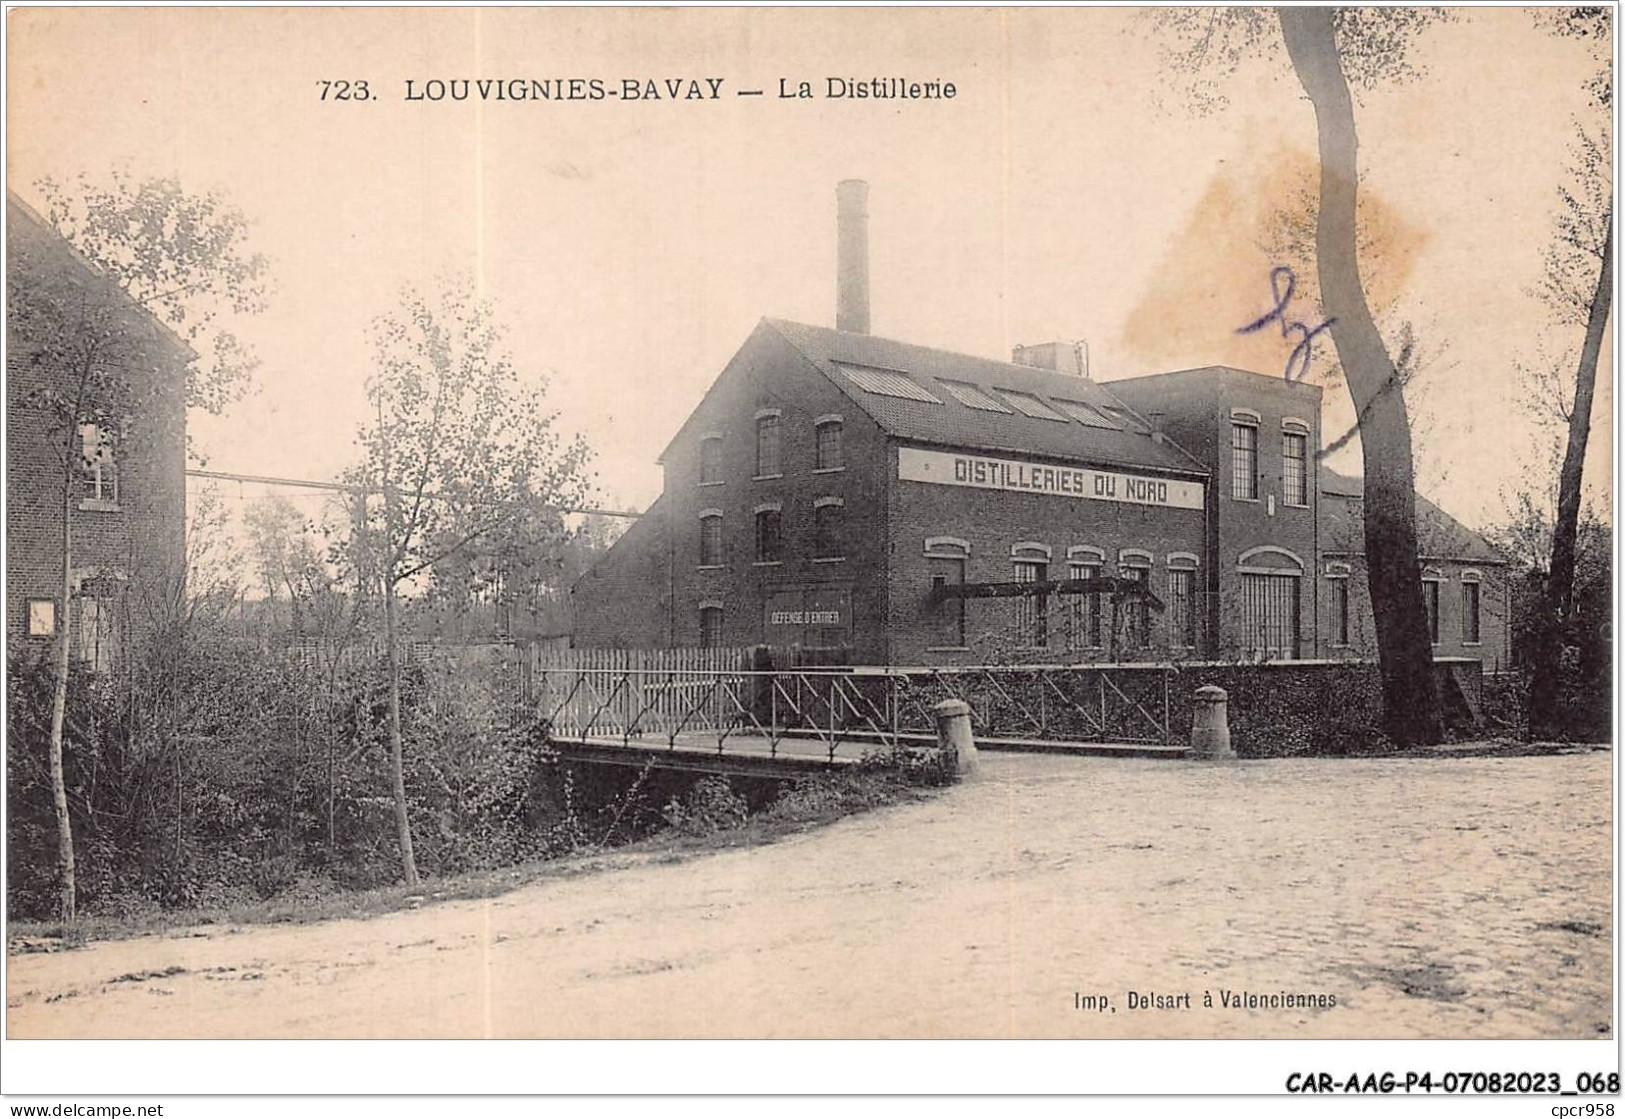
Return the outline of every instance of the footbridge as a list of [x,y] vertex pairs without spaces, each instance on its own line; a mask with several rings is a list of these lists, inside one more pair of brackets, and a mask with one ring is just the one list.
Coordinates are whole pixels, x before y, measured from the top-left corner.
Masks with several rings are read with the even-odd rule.
[[573,650],[568,662],[537,665],[531,681],[537,714],[547,728],[553,746],[568,758],[605,764],[648,765],[734,774],[786,775],[843,766],[902,753],[928,754],[937,747],[934,706],[947,698],[968,703],[978,748],[1138,756],[1185,756],[1170,727],[1171,666],[1038,665],[957,667],[814,667],[773,670],[675,663],[668,656],[620,652],[624,663],[611,663],[615,651]]

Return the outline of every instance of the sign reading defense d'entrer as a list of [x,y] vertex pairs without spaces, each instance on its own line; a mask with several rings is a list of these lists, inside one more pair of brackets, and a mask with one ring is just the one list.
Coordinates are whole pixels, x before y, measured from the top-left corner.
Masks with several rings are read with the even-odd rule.
[[978,488],[1034,493],[1079,499],[1098,500],[1198,510],[1205,504],[1202,483],[1009,459],[905,448],[899,448],[898,476],[901,480]]

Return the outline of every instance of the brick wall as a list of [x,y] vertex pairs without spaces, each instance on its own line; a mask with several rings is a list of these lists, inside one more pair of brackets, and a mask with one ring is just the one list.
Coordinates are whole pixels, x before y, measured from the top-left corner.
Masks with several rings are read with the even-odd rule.
[[[1469,658],[1482,661],[1485,672],[1494,672],[1511,666],[1511,626],[1512,592],[1506,566],[1450,560],[1424,560],[1425,585],[1438,575],[1439,639],[1432,647],[1435,658]],[[1363,555],[1338,555],[1326,557],[1321,566],[1321,623],[1325,641],[1322,656],[1329,659],[1374,659],[1377,655],[1374,619]],[[1479,588],[1479,641],[1468,642],[1464,583],[1476,582]],[[1338,602],[1333,587],[1340,581],[1346,584],[1349,603],[1349,642],[1343,646],[1336,643]]]
[[[1372,656],[1374,641],[1363,568],[1350,570],[1350,642],[1338,644],[1334,598],[1325,563],[1352,549],[1331,539],[1318,474],[1321,389],[1222,366],[1112,382],[1107,387],[1160,427],[1208,472],[1204,509],[1191,510],[898,480],[899,446],[766,323],[749,337],[665,451],[665,491],[655,511],[576,586],[577,645],[635,647],[699,645],[702,606],[722,608],[721,645],[851,643],[858,663],[922,664],[1009,661],[1228,657],[1246,649],[1246,582],[1251,574],[1290,573],[1297,576],[1299,657],[1340,659]],[[1077,598],[1054,595],[1042,646],[1018,634],[1016,599],[966,599],[964,644],[948,640],[950,605],[928,603],[932,579],[952,549],[926,555],[931,537],[963,541],[966,582],[1007,582],[1016,579],[1014,545],[1037,545],[1024,558],[1046,561],[1050,579],[1069,577],[1070,549],[1097,549],[1104,575],[1116,575],[1125,550],[1150,554],[1150,589],[1167,603],[1171,569],[1192,567],[1200,619],[1194,648],[1171,642],[1170,617],[1152,613],[1148,643],[1128,644],[1104,602],[1100,645],[1081,639],[1069,624]],[[1469,565],[1441,561],[1441,656],[1505,657],[1508,597],[1498,570],[1481,569],[1481,642],[1461,641],[1461,577]],[[836,563],[815,557],[813,529],[817,501],[843,501],[846,547]],[[1257,430],[1255,497],[1236,492],[1232,466],[1232,428],[1239,419]],[[756,478],[756,419],[766,409],[779,415],[782,437],[782,475]],[[755,510],[767,502],[779,504],[784,539],[782,563],[755,563]],[[831,414],[843,418],[843,470],[814,472],[816,420]],[[1306,436],[1304,501],[1286,504],[1284,434],[1290,430]],[[701,519],[708,509],[722,512],[723,564],[700,564]],[[774,617],[834,608],[842,615],[840,627],[775,624]],[[720,480],[701,484],[701,446],[720,435]]]
[[[1042,647],[1017,634],[1017,599],[966,599],[966,646],[956,649],[944,644],[944,617],[952,603],[927,604],[933,566],[926,552],[927,539],[950,537],[968,544],[964,577],[966,582],[1008,582],[1016,580],[1014,545],[1039,544],[1049,549],[1048,572],[1050,579],[1067,579],[1070,547],[1096,547],[1104,557],[1100,574],[1113,577],[1123,549],[1137,549],[1151,554],[1151,590],[1166,601],[1168,562],[1172,552],[1202,557],[1203,517],[1202,511],[907,481],[893,481],[891,497],[890,611],[891,663],[937,664],[1099,659],[1107,650],[1085,648],[1086,641],[1069,641],[1065,611],[1074,596],[1059,596],[1049,604],[1049,622]],[[1150,648],[1165,657],[1168,646],[1167,618],[1152,614]],[[897,477],[897,449],[893,447],[887,468],[892,479]],[[1103,629],[1110,626],[1110,603],[1103,603]],[[1127,659],[1148,655],[1144,650],[1122,649]],[[1023,549],[1022,556],[1041,560],[1042,551]]]
[[[662,456],[666,479],[660,504],[668,536],[626,534],[608,556],[610,571],[659,572],[669,591],[638,590],[658,618],[658,638],[624,642],[627,628],[614,618],[646,615],[630,610],[619,598],[633,592],[636,577],[586,577],[575,587],[578,646],[697,646],[700,642],[700,609],[707,604],[722,606],[721,645],[856,642],[856,657],[873,661],[883,656],[884,581],[879,578],[885,551],[885,440],[877,425],[767,325],[754,330]],[[845,554],[836,562],[814,556],[815,503],[831,497],[843,502]],[[781,432],[781,475],[774,478],[756,478],[756,414],[776,408]],[[774,566],[756,563],[755,512],[759,505],[779,504],[785,558]],[[841,416],[844,468],[815,472],[816,420]],[[722,510],[723,564],[704,567],[700,564],[700,513]],[[771,624],[770,613],[819,609],[838,602],[843,607],[844,623],[839,627]],[[721,482],[700,484],[700,444],[711,435],[720,435]],[[669,549],[669,566],[651,556],[658,549]]]
[[[76,492],[72,507],[73,568],[85,578],[115,576],[125,590],[115,605],[123,626],[149,623],[160,589],[178,577],[184,565],[185,529],[185,348],[134,306],[120,317],[123,336],[114,350],[132,371],[122,375],[135,389],[140,409],[124,417],[117,449],[118,488],[116,504],[85,501]],[[18,324],[39,321],[26,314],[8,316],[6,469],[8,637],[26,637],[29,599],[60,599],[62,531],[62,423],[44,402],[41,393],[71,394],[78,382],[75,372]],[[14,268],[20,256],[30,263],[14,299],[47,298],[61,279],[83,276],[85,267],[53,233],[16,207],[10,208],[8,238]],[[27,282],[44,274],[48,283]]]
[[[1319,627],[1321,611],[1315,570],[1319,528],[1315,457],[1321,445],[1321,388],[1223,366],[1109,382],[1108,388],[1143,414],[1161,413],[1163,430],[1210,471],[1213,483],[1209,491],[1209,554],[1214,558],[1207,575],[1209,627],[1221,637],[1214,651],[1222,655],[1243,646],[1244,568],[1300,574],[1299,627],[1301,656],[1320,656],[1324,645]],[[1232,427],[1238,421],[1257,429],[1256,497],[1248,499],[1235,490],[1231,454]],[[1289,429],[1307,434],[1305,504],[1288,506],[1283,497],[1284,435]]]
[[573,644],[579,647],[620,648],[659,648],[672,646],[670,531],[668,521],[669,503],[663,498],[656,501],[572,587]]

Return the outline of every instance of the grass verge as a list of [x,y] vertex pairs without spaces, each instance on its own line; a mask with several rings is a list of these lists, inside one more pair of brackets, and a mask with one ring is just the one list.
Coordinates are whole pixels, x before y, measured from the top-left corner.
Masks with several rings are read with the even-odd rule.
[[707,827],[704,822],[676,827],[615,847],[588,846],[555,858],[428,879],[414,889],[401,885],[338,892],[317,896],[281,896],[254,903],[213,908],[160,910],[136,916],[87,915],[71,925],[42,921],[11,921],[6,932],[8,954],[69,950],[97,941],[169,936],[209,937],[236,932],[242,927],[271,924],[307,924],[340,919],[365,919],[448,901],[494,897],[542,881],[570,878],[651,863],[680,863],[709,852],[765,845],[864,811],[926,799],[936,792],[892,767],[855,766],[849,769],[812,777],[788,786],[775,801],[733,826]]

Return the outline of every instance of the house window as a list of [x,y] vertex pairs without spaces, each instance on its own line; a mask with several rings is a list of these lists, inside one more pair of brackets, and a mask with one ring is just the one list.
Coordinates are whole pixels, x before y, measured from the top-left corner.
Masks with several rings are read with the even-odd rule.
[[1349,580],[1345,578],[1331,580],[1333,644],[1339,646],[1348,646],[1350,642],[1349,589]]
[[[1099,591],[1071,596],[1067,608],[1068,634],[1068,647],[1076,649],[1093,649],[1101,647],[1102,596]],[[1071,562],[1068,568],[1069,578],[1074,580],[1097,579],[1101,576],[1099,563]]]
[[835,470],[844,466],[843,451],[843,422],[837,419],[821,421],[816,428],[815,470]]
[[113,436],[110,431],[95,424],[80,424],[81,454],[79,464],[79,492],[81,501],[109,505],[118,501],[118,480]]
[[[1118,600],[1120,604],[1122,633],[1126,644],[1131,647],[1139,647],[1149,644],[1149,607],[1144,597],[1137,595],[1125,595]],[[1149,570],[1145,567],[1119,566],[1119,578],[1138,584],[1143,587],[1148,585]]]
[[838,559],[845,557],[844,526],[844,510],[839,499],[820,502],[815,509],[815,559]]
[[1297,659],[1300,654],[1299,619],[1300,591],[1300,576],[1293,574],[1259,573],[1243,573],[1241,577],[1243,597],[1243,625],[1242,644],[1247,651],[1257,656],[1281,659]]
[[700,470],[699,485],[714,485],[722,482],[722,441],[720,436],[707,436],[700,441]]
[[1283,435],[1283,451],[1282,501],[1287,505],[1307,506],[1307,434],[1286,431]]
[[719,648],[722,643],[722,632],[723,612],[720,606],[709,605],[700,608],[700,646],[704,648]]
[[764,508],[758,510],[755,515],[756,539],[756,563],[775,563],[782,562],[782,540],[780,511],[776,508]]
[[1425,579],[1423,583],[1423,592],[1430,643],[1436,645],[1440,644],[1440,581],[1436,579]]
[[1464,644],[1479,644],[1481,640],[1480,615],[1480,583],[1475,580],[1464,580],[1462,584],[1462,640]]
[[[1047,622],[1047,601],[1045,597],[1024,595],[1015,599],[1015,611],[1014,624],[1017,641],[1021,647],[1046,647],[1048,643]],[[1047,580],[1048,563],[1026,560],[1017,560],[1014,565],[1017,583],[1037,583]]]
[[718,513],[703,514],[700,521],[700,553],[699,562],[701,566],[721,566],[724,562],[722,527],[722,515]]
[[1257,500],[1258,429],[1256,425],[1248,423],[1232,423],[1232,496],[1237,499]]
[[56,602],[52,599],[30,599],[28,603],[28,634],[32,637],[54,637],[56,630]]
[[782,473],[781,448],[781,421],[779,415],[765,415],[757,418],[757,441],[756,476],[761,477],[777,476]]
[[1177,569],[1168,571],[1168,586],[1169,596],[1168,609],[1170,646],[1192,648],[1196,645],[1196,614],[1194,596],[1194,570]]
[[[963,648],[967,641],[966,616],[966,600],[960,597],[936,599],[932,643],[934,648]],[[964,584],[966,561],[962,558],[930,556],[928,560],[931,586],[934,591],[950,585]]]

